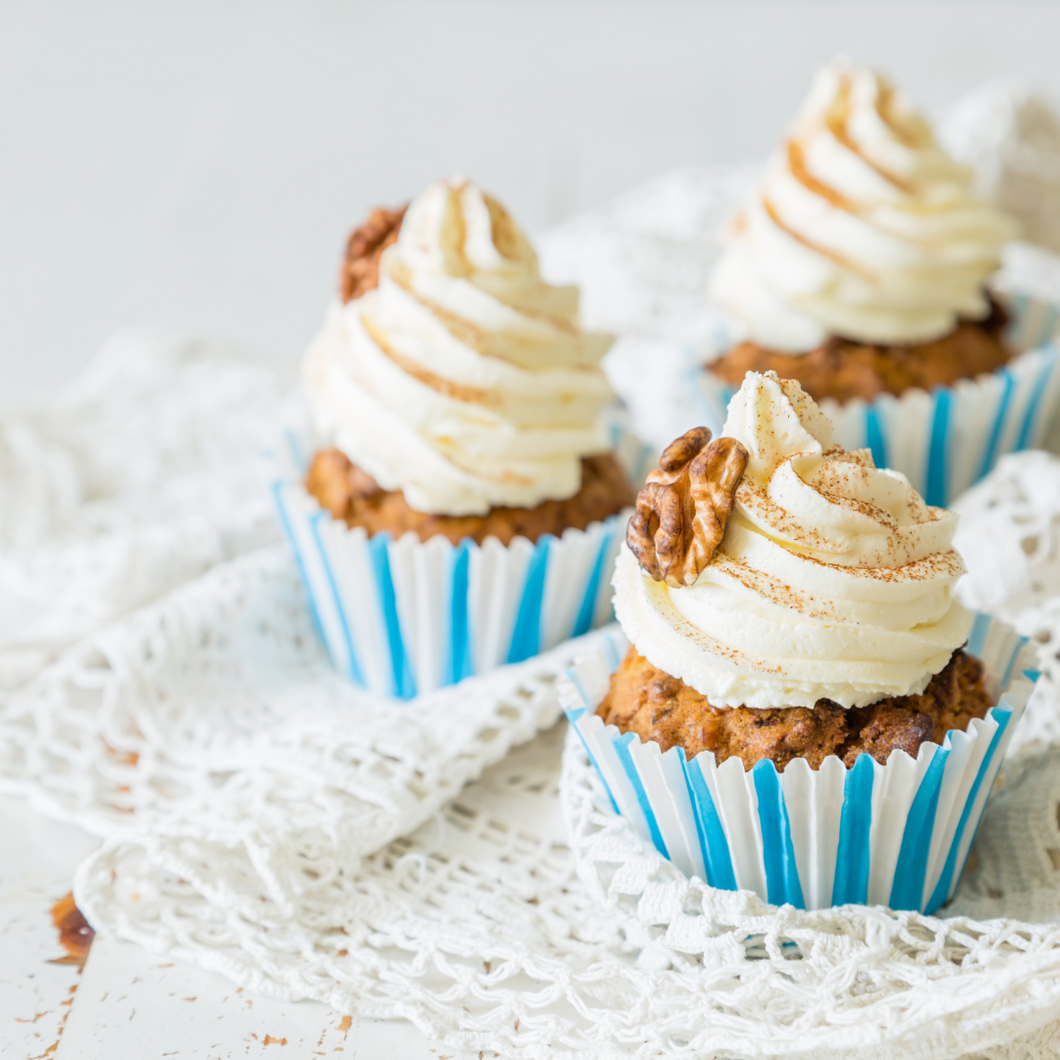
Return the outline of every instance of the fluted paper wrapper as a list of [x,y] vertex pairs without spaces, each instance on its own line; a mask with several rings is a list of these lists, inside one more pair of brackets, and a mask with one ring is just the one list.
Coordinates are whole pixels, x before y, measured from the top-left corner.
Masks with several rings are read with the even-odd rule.
[[[454,545],[440,535],[423,542],[411,531],[395,541],[387,532],[371,536],[332,517],[303,487],[307,447],[291,432],[277,450],[265,453],[265,470],[282,527],[292,547],[318,629],[336,669],[358,685],[378,694],[408,699],[508,663],[517,663],[612,620],[609,574],[624,537],[628,511],[580,530],[566,530],[560,538],[548,534],[535,543],[519,536],[506,546],[493,537],[480,546],[471,540]],[[613,438],[617,453],[633,476],[639,473],[645,458],[643,447],[631,436],[615,427]]]
[[[1011,316],[1007,340],[1021,354],[999,371],[932,390],[910,389],[899,397],[883,395],[868,403],[858,398],[842,405],[830,399],[819,403],[835,427],[834,440],[847,449],[870,448],[877,466],[901,471],[930,505],[945,506],[987,474],[1005,453],[1041,447],[1060,410],[1060,359],[1055,341],[1060,320],[1060,307],[1019,294],[998,294]],[[701,413],[705,424],[717,433],[724,423],[727,406],[736,389],[711,373],[708,367],[694,373],[703,402]],[[722,325],[710,345],[722,351],[729,341]]]
[[941,745],[924,742],[915,758],[898,749],[883,766],[864,753],[850,769],[832,755],[815,771],[803,760],[794,760],[779,774],[771,761],[760,761],[748,772],[735,756],[718,765],[712,752],[702,752],[690,761],[679,746],[662,753],[660,745],[605,724],[595,712],[629,643],[620,632],[565,673],[559,694],[569,720],[602,779],[616,811],[627,819],[636,833],[686,873],[724,890],[748,889],[773,904],[814,910],[852,902],[932,913],[953,895],[1011,736],[1037,679],[1037,672],[1022,669],[1026,641],[1001,621],[978,615],[966,650],[982,659],[995,705],[983,720],[973,720],[966,732],[952,730]]

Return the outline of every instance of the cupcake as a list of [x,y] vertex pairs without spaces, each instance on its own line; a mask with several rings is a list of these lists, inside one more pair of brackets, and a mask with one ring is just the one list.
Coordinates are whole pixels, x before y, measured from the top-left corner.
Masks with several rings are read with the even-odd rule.
[[670,859],[717,887],[751,889],[770,902],[817,908],[851,901],[931,911],[948,898],[956,885],[1009,737],[1033,685],[1014,676],[1023,641],[1005,626],[969,612],[952,594],[965,567],[951,545],[957,516],[926,504],[901,473],[876,468],[871,453],[832,444],[832,425],[798,383],[770,373],[748,373],[731,403],[721,438],[699,427],[671,444],[642,491],[614,572],[615,611],[631,646],[617,667],[590,659],[564,688],[564,704],[620,811]]
[[719,411],[749,370],[795,379],[832,416],[839,439],[849,448],[871,447],[878,465],[902,470],[933,504],[943,504],[984,474],[1003,452],[1034,445],[1044,434],[1060,402],[1060,380],[1054,351],[1020,354],[1054,336],[1057,314],[990,291],[987,283],[1000,266],[1002,247],[1018,233],[1016,221],[975,197],[972,172],[951,159],[938,144],[928,122],[878,73],[838,60],[819,72],[809,97],[759,185],[731,225],[709,287],[713,300],[731,319],[731,334],[707,365],[701,381],[713,408]]
[[376,210],[349,240],[337,297],[305,358],[303,382],[321,441],[298,483],[284,482],[276,495],[326,642],[337,666],[360,685],[403,698],[419,694],[504,663],[521,661],[603,621],[610,615],[604,575],[622,538],[619,515],[635,497],[605,413],[615,398],[599,364],[612,339],[578,326],[578,289],[546,284],[529,242],[502,206],[467,180],[438,182],[401,210]]

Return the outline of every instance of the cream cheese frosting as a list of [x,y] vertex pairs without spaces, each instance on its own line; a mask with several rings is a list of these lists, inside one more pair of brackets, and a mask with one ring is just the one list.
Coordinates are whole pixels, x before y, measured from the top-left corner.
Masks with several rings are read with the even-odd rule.
[[810,707],[823,698],[853,708],[887,697],[920,693],[968,637],[973,617],[952,595],[965,566],[951,544],[958,516],[945,510],[927,506],[903,474],[875,467],[869,450],[846,451],[831,443],[832,425],[796,381],[750,372],[730,404],[723,434],[741,441],[750,457],[735,494],[735,505],[714,558],[691,586],[673,588],[646,575],[628,548],[619,555],[613,580],[616,615],[638,651],[657,667],[683,680],[717,706]]
[[419,511],[452,515],[486,514],[494,506],[532,507],[548,499],[567,499],[581,488],[581,457],[605,451],[610,443],[602,413],[614,396],[599,364],[612,337],[585,332],[578,324],[578,288],[544,283],[535,252],[502,206],[468,181],[457,179],[433,184],[409,205],[397,240],[380,258],[379,287],[344,305],[336,299],[306,357],[302,379],[319,429],[385,489],[402,490],[409,505]]
[[1002,244],[1019,234],[1016,221],[975,197],[972,171],[958,164],[940,148],[927,121],[878,73],[838,60],[822,69],[780,152],[770,161],[761,183],[727,232],[725,249],[710,280],[713,299],[737,318],[751,340],[771,349],[796,353],[809,351],[834,335],[869,343],[912,344],[938,339],[952,331],[960,319],[980,320],[990,313],[983,282],[999,267]]

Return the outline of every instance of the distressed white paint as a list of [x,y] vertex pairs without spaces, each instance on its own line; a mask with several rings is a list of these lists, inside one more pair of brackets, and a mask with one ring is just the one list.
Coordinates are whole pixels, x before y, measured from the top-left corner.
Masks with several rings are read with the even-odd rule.
[[49,915],[52,904],[68,892],[76,863],[92,849],[96,841],[78,829],[47,820],[22,801],[0,795],[0,1057],[16,1059],[41,1057],[59,1040],[60,1032],[75,1000],[80,971],[75,965],[48,963],[65,955]]
[[53,1060],[83,1060],[87,1057],[104,1057],[108,1060],[238,1060],[310,1060],[318,1056],[341,1060],[472,1060],[466,1056],[447,1049],[432,1049],[412,1024],[353,1019],[346,1021],[323,1005],[312,1003],[287,1004],[249,995],[221,976],[160,958],[128,942],[103,937],[95,941],[83,974],[76,1002]]
[[65,955],[51,920],[51,905],[69,891],[76,864],[92,850],[97,840],[78,829],[45,818],[20,800],[0,795],[0,1056],[7,1060],[162,1060],[167,1057],[207,1060],[263,1057],[267,1060],[301,1060],[318,1056],[363,1060],[477,1060],[449,1049],[433,1048],[410,1023],[351,1019],[345,1028],[342,1017],[320,1004],[283,1004],[247,995],[222,977],[158,958],[131,944],[111,939],[96,939],[83,972],[74,965],[49,963]]

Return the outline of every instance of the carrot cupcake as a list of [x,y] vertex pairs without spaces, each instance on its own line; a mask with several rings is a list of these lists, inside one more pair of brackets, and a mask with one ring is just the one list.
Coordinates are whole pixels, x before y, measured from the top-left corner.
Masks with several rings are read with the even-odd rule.
[[350,239],[337,297],[305,359],[304,385],[323,444],[310,459],[300,488],[288,483],[277,495],[335,664],[355,681],[372,689],[408,698],[504,663],[520,661],[604,620],[609,612],[602,576],[622,536],[617,516],[635,497],[604,414],[615,397],[599,365],[612,338],[587,332],[577,323],[578,290],[544,283],[533,248],[502,206],[465,179],[435,183],[403,210],[376,211]]
[[967,611],[952,594],[964,564],[951,546],[957,516],[926,504],[901,473],[876,468],[868,450],[848,451],[832,443],[832,425],[797,382],[750,372],[732,401],[721,438],[700,427],[672,443],[641,492],[614,575],[616,614],[632,646],[611,677],[591,662],[564,691],[565,705],[621,812],[669,858],[718,887],[753,889],[768,901],[812,908],[851,901],[932,910],[948,898],[959,877],[1011,730],[1032,686],[1026,680],[1011,684],[1022,642],[1008,627]]
[[796,379],[810,396],[825,405],[845,446],[872,448],[878,464],[903,470],[933,505],[943,503],[984,474],[1002,452],[1035,444],[1060,404],[1060,379],[1054,355],[1020,356],[1021,352],[1053,337],[1056,313],[1027,315],[1027,306],[991,292],[988,284],[1000,265],[1003,245],[1018,234],[1015,220],[975,197],[972,172],[951,159],[938,144],[930,126],[905,96],[874,71],[837,60],[819,72],[810,95],[758,187],[733,222],[711,281],[711,297],[732,319],[731,343],[708,362],[702,385],[719,411],[750,369]]

